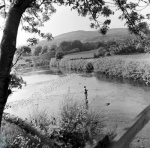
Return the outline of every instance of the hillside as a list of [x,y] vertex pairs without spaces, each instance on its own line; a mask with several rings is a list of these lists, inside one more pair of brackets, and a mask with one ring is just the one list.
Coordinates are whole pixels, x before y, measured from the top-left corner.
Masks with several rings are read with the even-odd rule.
[[130,36],[134,36],[130,34],[129,33],[127,29],[128,28],[116,28],[114,29],[110,29],[106,35],[103,35],[101,34],[97,31],[84,31],[82,30],[70,32],[59,35],[55,37],[53,41],[48,42],[45,40],[40,41],[38,45],[36,46],[40,45],[43,46],[47,45],[50,46],[54,44],[58,44],[57,45],[61,43],[62,41],[66,41],[79,40],[82,42],[94,42],[96,41],[107,40],[105,41],[115,39],[119,40],[121,39],[128,38]]

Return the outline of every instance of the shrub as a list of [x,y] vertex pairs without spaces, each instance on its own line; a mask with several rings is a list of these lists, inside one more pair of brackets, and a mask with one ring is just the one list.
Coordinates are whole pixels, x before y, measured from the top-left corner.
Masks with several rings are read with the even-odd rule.
[[[43,110],[39,111],[38,109],[34,110],[30,116],[29,122],[32,122],[33,125],[40,129],[42,133],[44,129],[44,133],[54,142],[56,146],[59,146],[59,148],[65,148],[63,147],[72,148],[85,148],[86,143],[89,141],[98,141],[104,136],[105,132],[105,129],[103,132],[104,124],[104,117],[101,113],[96,112],[90,108],[87,110],[85,103],[81,101],[73,99],[72,97],[68,96],[67,96],[65,100],[62,103],[59,116],[57,117],[50,118],[47,111]],[[16,126],[3,121],[2,131],[2,135],[6,135],[4,136],[7,137],[8,142],[7,146],[9,146],[9,148],[27,148],[32,147],[39,148],[44,147],[44,145],[36,135],[32,135],[28,134],[23,130]],[[109,133],[110,136],[114,135],[114,131],[113,134]]]
[[30,59],[26,59],[25,62],[29,62],[33,60]]
[[47,67],[49,66],[49,61],[48,60],[40,59],[36,61],[35,60],[33,65],[36,67],[40,66]]
[[98,53],[94,52],[93,57],[94,58],[99,58],[99,57]]
[[61,143],[61,147],[64,148],[64,147],[75,148],[84,148],[87,141],[98,138],[99,140],[99,136],[102,134],[102,130],[104,126],[103,121],[103,119],[101,115],[92,110],[90,110],[88,111],[85,106],[81,101],[74,100],[70,98],[67,98],[62,104],[60,111],[59,125],[55,128],[53,130],[51,136],[52,137],[57,140],[57,142]]
[[55,55],[55,57],[57,60],[61,60],[64,56],[64,52],[62,50],[58,50]]
[[50,67],[57,67],[58,65],[58,60],[57,60],[54,58],[52,58],[49,63]]
[[97,49],[97,52],[100,58],[100,56],[105,56],[105,53],[108,51],[102,47],[101,49],[101,47]]

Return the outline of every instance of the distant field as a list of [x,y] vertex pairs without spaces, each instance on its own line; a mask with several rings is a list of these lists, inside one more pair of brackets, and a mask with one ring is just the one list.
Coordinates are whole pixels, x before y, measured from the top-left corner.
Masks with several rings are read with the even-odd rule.
[[[143,60],[150,61],[150,54],[148,53],[143,53],[145,54],[141,53],[143,54],[139,54],[125,55],[116,55],[111,57],[114,58],[122,58],[120,59],[124,58],[130,60],[134,60],[132,59],[139,60]],[[85,58],[89,58],[93,57],[94,52],[96,52],[96,50],[92,50],[90,51],[80,52],[67,55],[66,54],[65,58],[73,59],[71,58],[82,58],[80,57]]]
[[138,60],[149,61],[150,63],[150,54],[146,53],[143,53],[141,54],[126,55],[116,55],[111,58],[118,58],[130,60]]
[[90,50],[92,51],[87,51],[75,53],[71,54],[65,55],[65,58],[70,58],[68,59],[77,58],[82,58],[80,57],[85,58],[89,58],[93,57],[94,52],[98,51],[96,50]]

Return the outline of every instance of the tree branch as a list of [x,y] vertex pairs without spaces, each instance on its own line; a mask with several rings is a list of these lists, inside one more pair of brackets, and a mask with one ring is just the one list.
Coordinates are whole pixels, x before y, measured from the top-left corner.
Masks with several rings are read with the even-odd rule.
[[17,58],[16,61],[12,66],[13,67],[16,65],[19,59],[24,51],[24,49]]

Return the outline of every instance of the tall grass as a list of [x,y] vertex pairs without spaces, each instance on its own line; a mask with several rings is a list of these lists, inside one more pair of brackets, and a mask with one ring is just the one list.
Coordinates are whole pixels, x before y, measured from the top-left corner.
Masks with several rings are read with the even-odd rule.
[[49,63],[49,67],[58,67],[58,61],[54,58],[52,58]]
[[121,58],[114,56],[110,56],[112,57],[106,57],[97,59],[92,61],[84,60],[85,59],[73,60],[65,59],[65,58],[60,61],[59,66],[66,69],[67,70],[73,70],[81,72],[84,71],[94,70],[95,72],[99,72],[107,75],[110,76],[128,79],[135,80],[140,82],[144,82],[147,86],[148,85],[150,84],[150,62],[143,59],[135,59]]
[[106,74],[110,76],[120,77],[128,79],[136,80],[141,82],[145,82],[148,85],[150,82],[150,63],[148,61],[140,60],[129,60],[117,58],[107,57],[105,58],[103,58],[99,59],[93,63],[94,69],[96,72],[100,72]]
[[91,109],[92,110],[87,110],[84,102],[78,101],[72,98],[66,98],[62,103],[60,110],[60,115],[59,119],[57,123],[59,123],[57,127],[56,125],[57,128],[54,128],[52,134],[53,137],[59,141],[56,142],[61,143],[62,148],[66,147],[69,148],[85,148],[86,142],[88,141],[92,141],[97,140],[97,141],[101,138],[103,134],[104,122],[104,117],[99,113]]
[[59,64],[59,66],[68,70],[82,71],[86,71],[93,70],[93,66],[92,63],[87,60],[82,59],[76,60],[62,59]]

